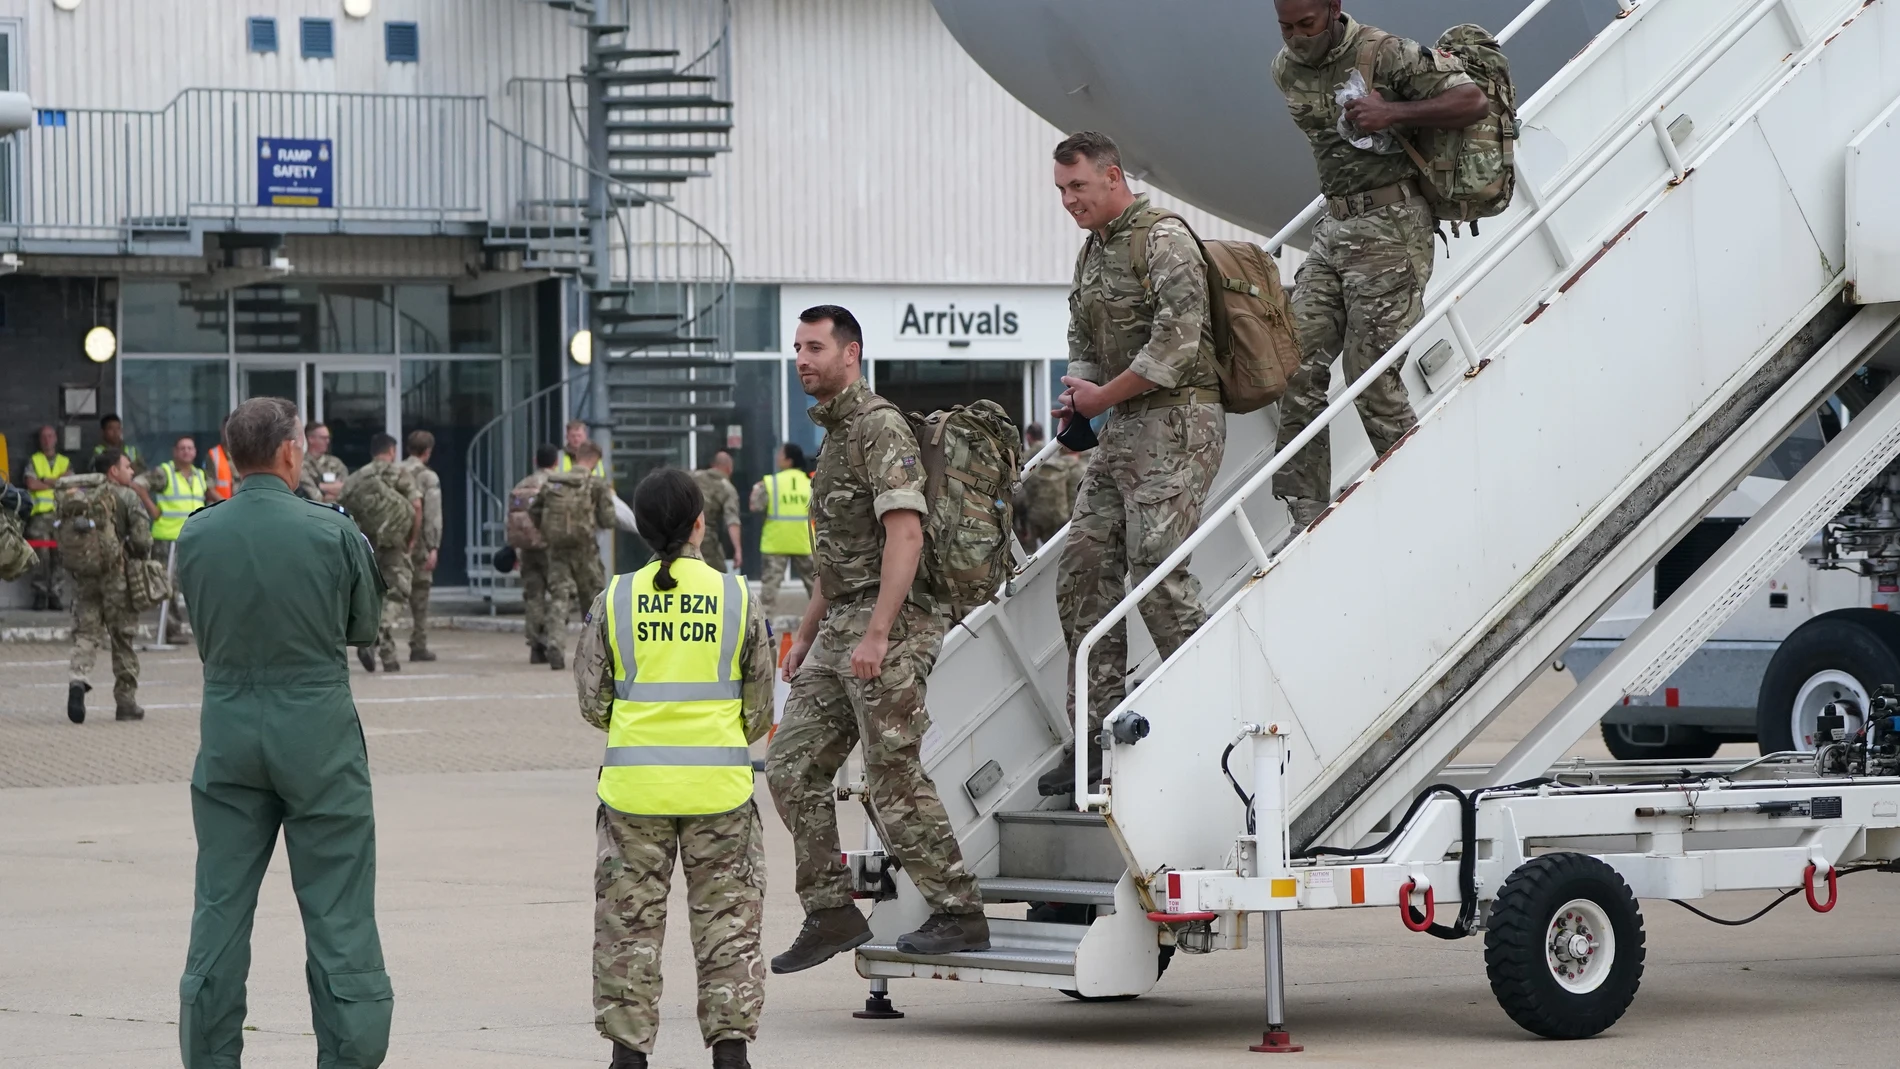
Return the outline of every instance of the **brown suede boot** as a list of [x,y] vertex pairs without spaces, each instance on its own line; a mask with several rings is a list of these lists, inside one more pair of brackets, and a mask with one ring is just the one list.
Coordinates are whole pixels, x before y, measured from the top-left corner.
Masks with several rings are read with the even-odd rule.
[[803,928],[788,950],[772,959],[771,970],[780,974],[801,971],[818,965],[839,953],[853,949],[870,941],[872,934],[864,917],[854,905],[819,910],[807,915]]

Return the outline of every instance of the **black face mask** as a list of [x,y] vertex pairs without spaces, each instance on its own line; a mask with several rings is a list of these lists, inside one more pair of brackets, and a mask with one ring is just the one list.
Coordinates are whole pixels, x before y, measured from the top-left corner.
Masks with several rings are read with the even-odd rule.
[[1095,447],[1098,443],[1098,437],[1089,420],[1081,418],[1079,414],[1070,416],[1056,436],[1058,442],[1075,452],[1084,452]]

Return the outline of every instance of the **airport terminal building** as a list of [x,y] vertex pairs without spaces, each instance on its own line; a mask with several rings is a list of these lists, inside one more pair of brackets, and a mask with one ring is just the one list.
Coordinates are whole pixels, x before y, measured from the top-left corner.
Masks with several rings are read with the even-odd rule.
[[[448,526],[438,584],[488,586],[503,494],[570,416],[611,433],[617,477],[732,450],[742,490],[767,471],[779,440],[818,445],[788,354],[798,310],[816,303],[843,303],[862,319],[873,384],[906,408],[927,409],[989,396],[1026,423],[1045,412],[1066,351],[1067,288],[1080,238],[1049,182],[1049,151],[1061,134],[1005,93],[960,50],[926,0],[593,0],[600,10],[569,0],[210,0],[181,6],[111,0],[0,0],[0,87],[30,94],[35,125],[0,144],[0,427],[16,481],[38,425],[52,423],[75,458],[91,453],[102,412],[121,413],[128,438],[155,464],[181,433],[208,445],[231,406],[253,395],[285,396],[331,427],[339,455],[363,463],[372,433],[435,432]],[[1242,235],[1204,213],[1183,209],[1204,237]],[[113,332],[107,359],[88,357],[83,339],[98,326]]]

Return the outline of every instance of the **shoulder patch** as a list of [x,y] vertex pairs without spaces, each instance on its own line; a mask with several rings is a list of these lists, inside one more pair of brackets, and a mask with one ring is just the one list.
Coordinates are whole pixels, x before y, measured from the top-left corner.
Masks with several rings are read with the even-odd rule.
[[299,497],[298,500],[327,511],[332,511],[347,518],[351,515],[345,507],[340,503],[317,501],[311,501],[306,498]]
[[907,469],[914,468],[918,459],[914,456],[904,456],[901,461],[902,466]]

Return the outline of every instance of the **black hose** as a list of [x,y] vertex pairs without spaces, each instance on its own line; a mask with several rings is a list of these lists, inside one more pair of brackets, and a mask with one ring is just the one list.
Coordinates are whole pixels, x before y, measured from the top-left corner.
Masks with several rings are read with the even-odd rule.
[[[1741,926],[1754,922],[1805,889],[1797,887],[1781,894],[1756,913],[1741,919],[1726,919],[1709,914],[1683,900],[1669,900],[1675,904],[1708,921],[1725,926]],[[1867,871],[1897,871],[1896,866],[1889,864],[1876,864],[1835,870],[1835,878]]]
[[1243,803],[1245,814],[1245,825],[1247,834],[1251,835],[1255,834],[1254,799],[1243,790],[1229,769],[1229,757],[1237,745],[1239,740],[1227,744],[1220,758],[1220,768],[1237,795]]

